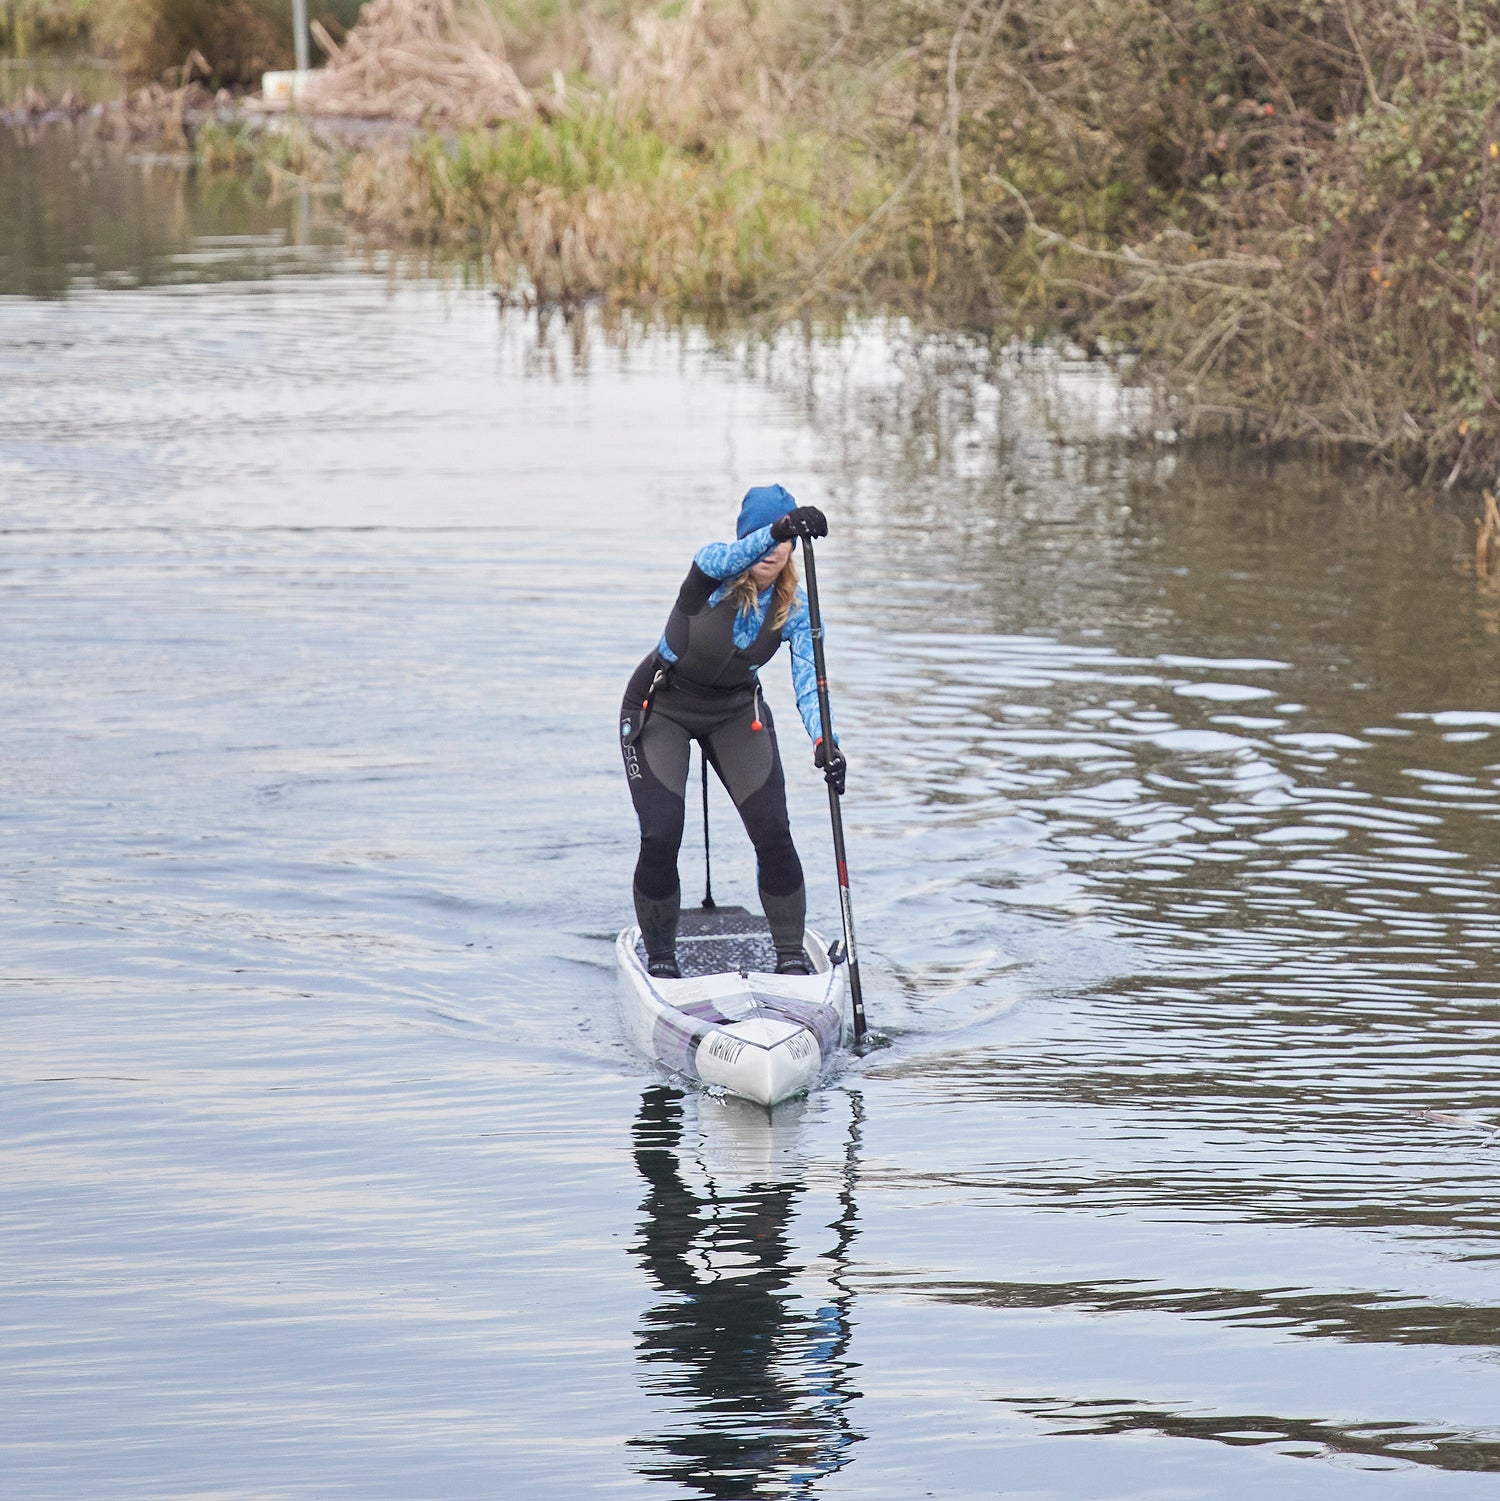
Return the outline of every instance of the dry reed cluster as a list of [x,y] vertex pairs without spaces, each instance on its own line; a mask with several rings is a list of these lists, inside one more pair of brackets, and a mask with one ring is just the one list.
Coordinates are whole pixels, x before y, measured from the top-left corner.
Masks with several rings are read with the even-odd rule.
[[490,13],[470,7],[460,21],[452,0],[371,0],[341,46],[315,21],[314,32],[328,59],[327,66],[311,74],[302,106],[310,112],[360,118],[382,118],[415,123],[483,125],[531,113],[531,97],[506,59],[503,36]]

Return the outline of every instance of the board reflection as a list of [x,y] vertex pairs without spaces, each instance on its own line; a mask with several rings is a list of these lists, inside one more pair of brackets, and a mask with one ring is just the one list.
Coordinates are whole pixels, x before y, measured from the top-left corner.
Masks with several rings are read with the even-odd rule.
[[[810,1497],[821,1479],[847,1466],[862,1436],[853,1425],[852,1299],[846,1277],[858,1220],[855,1194],[862,1104],[857,1093],[838,1096],[849,1112],[841,1161],[814,1165],[804,1155],[806,1100],[790,1101],[774,1110],[655,1085],[645,1091],[634,1127],[634,1157],[646,1189],[633,1253],[660,1295],[644,1314],[636,1339],[643,1389],[660,1404],[661,1431],[633,1440],[642,1474],[676,1485],[685,1494],[715,1498]],[[818,1210],[825,1204],[831,1216],[819,1223]]]

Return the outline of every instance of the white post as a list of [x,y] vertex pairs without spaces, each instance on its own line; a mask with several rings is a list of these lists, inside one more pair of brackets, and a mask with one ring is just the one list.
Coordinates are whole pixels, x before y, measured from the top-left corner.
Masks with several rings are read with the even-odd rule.
[[298,73],[305,73],[309,67],[309,41],[307,0],[292,0],[295,53],[295,65]]

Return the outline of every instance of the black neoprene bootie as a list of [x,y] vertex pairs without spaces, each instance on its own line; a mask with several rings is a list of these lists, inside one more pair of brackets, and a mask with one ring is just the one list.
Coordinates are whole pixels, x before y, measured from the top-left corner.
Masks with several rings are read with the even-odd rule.
[[635,909],[648,959],[647,972],[656,978],[681,978],[675,952],[675,945],[680,913],[680,886],[669,897],[658,899],[647,897],[636,886],[633,891]]
[[799,886],[794,892],[786,895],[774,895],[761,888],[759,895],[770,929],[777,957],[776,974],[811,974],[812,968],[803,948],[806,908],[805,886]]

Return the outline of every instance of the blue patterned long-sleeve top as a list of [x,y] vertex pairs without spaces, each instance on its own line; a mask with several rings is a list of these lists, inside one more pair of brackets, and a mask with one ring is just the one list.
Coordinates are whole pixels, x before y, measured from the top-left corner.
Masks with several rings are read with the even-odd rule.
[[[815,743],[822,737],[809,609],[805,593],[799,586],[794,605],[781,630],[781,638],[790,648],[792,682],[798,710],[810,739]],[[769,525],[731,543],[711,543],[697,550],[693,563],[710,578],[725,581],[708,597],[707,608],[713,608],[724,599],[732,582],[776,546]],[[754,610],[738,612],[733,625],[733,638],[737,647],[747,649],[760,633],[774,590],[770,587],[760,592]],[[663,634],[657,651],[667,663],[678,660]]]

